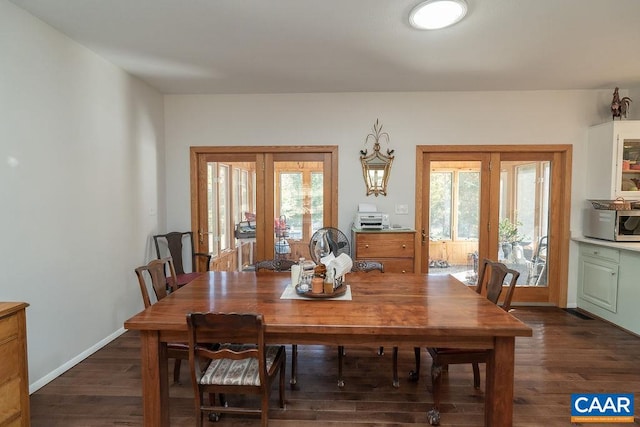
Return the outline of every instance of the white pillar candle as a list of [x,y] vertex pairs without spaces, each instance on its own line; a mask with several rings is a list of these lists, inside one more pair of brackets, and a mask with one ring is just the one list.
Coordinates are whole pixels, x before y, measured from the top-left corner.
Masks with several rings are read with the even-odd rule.
[[292,265],[291,270],[291,282],[294,287],[298,285],[300,280],[301,267],[298,265]]

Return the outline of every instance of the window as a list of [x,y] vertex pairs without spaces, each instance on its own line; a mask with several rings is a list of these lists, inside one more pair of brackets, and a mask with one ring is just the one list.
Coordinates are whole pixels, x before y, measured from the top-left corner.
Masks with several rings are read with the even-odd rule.
[[228,222],[230,208],[229,199],[228,183],[229,171],[229,165],[220,164],[218,171],[218,193],[219,191],[218,210],[219,224],[220,252],[230,248],[230,239],[229,220]]
[[283,216],[286,220],[286,224],[290,227],[289,238],[298,240],[302,238],[302,230],[304,206],[302,180],[303,174],[299,172],[281,172],[279,178],[279,183],[280,205],[278,217]]
[[297,162],[283,161],[276,163],[276,181],[278,200],[276,204],[275,217],[284,216],[289,227],[289,239],[296,240],[308,240],[314,231],[324,226],[324,182],[322,169],[324,165],[320,162]]
[[550,175],[551,161],[503,161],[501,165],[500,184],[501,188],[500,211],[500,221],[507,219],[518,227],[518,237],[524,242],[535,242],[548,233],[548,226],[550,183]]
[[478,229],[479,220],[480,192],[480,173],[477,171],[458,171],[457,200],[458,208],[456,211],[457,232],[455,237],[459,240],[477,240],[479,236]]
[[[207,252],[216,257],[223,251],[232,249],[232,239],[234,235],[235,224],[245,220],[244,213],[251,212],[252,203],[249,196],[249,174],[254,172],[247,169],[252,164],[242,163],[207,162],[207,188],[208,248]],[[230,171],[233,171],[230,179]]]
[[435,240],[478,240],[480,181],[480,171],[456,170],[451,171],[437,171],[431,173],[430,206],[430,239]]
[[323,173],[319,172],[311,172],[311,218],[312,230],[318,230],[324,226],[323,203],[323,196],[324,186]]
[[206,233],[208,237],[208,252],[214,254],[219,254],[218,236],[219,220],[217,205],[218,205],[218,191],[217,180],[218,173],[217,170],[217,163],[213,162],[207,164],[207,187],[207,203],[206,207],[207,215],[207,223],[208,225]]
[[431,176],[430,201],[430,238],[433,240],[452,240],[451,222],[452,216],[453,172],[432,172]]

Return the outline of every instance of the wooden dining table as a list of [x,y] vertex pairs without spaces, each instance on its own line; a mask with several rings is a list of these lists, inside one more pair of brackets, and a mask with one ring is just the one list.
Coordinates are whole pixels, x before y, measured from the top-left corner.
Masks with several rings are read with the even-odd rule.
[[186,314],[192,312],[229,312],[262,313],[265,323],[267,343],[284,344],[361,345],[419,347],[450,347],[489,350],[486,372],[485,401],[485,426],[504,427],[512,425],[513,414],[515,337],[530,337],[532,329],[450,275],[348,273],[345,277],[351,300],[317,298],[287,299],[281,297],[291,281],[288,274],[241,272],[208,272],[123,323],[126,329],[140,331],[144,426],[169,427],[169,386],[166,342],[187,341]]

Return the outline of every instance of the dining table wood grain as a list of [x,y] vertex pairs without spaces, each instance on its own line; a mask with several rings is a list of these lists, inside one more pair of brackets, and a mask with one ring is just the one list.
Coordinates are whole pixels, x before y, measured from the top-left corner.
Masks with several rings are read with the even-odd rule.
[[290,274],[258,274],[251,272],[208,272],[129,319],[124,323],[125,329],[140,330],[141,348],[144,426],[169,426],[168,368],[166,342],[186,341],[187,333],[186,315],[191,312],[261,313],[265,323],[267,342],[282,344],[361,345],[418,347],[455,347],[490,350],[486,367],[485,408],[485,425],[495,427],[511,426],[513,415],[513,386],[515,337],[531,337],[532,329],[450,275],[386,273],[382,274],[348,273],[344,279],[351,288],[352,300],[312,299],[281,299],[281,295],[290,283]]

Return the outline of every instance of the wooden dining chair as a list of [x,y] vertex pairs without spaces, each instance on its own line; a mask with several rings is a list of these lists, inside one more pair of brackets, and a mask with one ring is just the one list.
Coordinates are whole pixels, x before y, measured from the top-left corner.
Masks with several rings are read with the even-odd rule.
[[[209,414],[209,420],[219,420],[219,414],[227,413],[240,414],[259,414],[261,418],[261,426],[266,427],[268,423],[268,415],[271,385],[279,372],[279,406],[284,409],[284,388],[286,352],[283,345],[265,345],[265,328],[262,315],[258,314],[223,313],[210,313],[191,313],[187,315],[189,343],[189,362],[195,398],[196,425],[202,427],[205,414]],[[259,395],[261,399],[260,409],[246,406],[230,406],[225,396],[249,394]],[[204,341],[205,336],[219,342],[229,343],[213,349],[209,346],[197,343]],[[208,404],[203,401],[204,393],[209,395]],[[215,404],[217,394],[219,404]]]
[[209,271],[212,256],[209,254],[195,252],[194,245],[193,234],[190,230],[185,232],[170,232],[166,234],[154,235],[153,238],[158,260],[169,255],[173,260],[177,286],[180,287],[190,282],[200,275],[204,271]]
[[[472,364],[474,380],[474,388],[480,389],[480,376],[479,363],[487,363],[488,350],[478,349],[438,348],[427,347],[427,350],[432,358],[431,375],[434,403],[433,408],[427,413],[429,424],[438,425],[440,421],[440,414],[439,410],[441,394],[442,374],[451,364]],[[501,305],[503,310],[509,311],[517,281],[520,275],[518,271],[509,268],[504,264],[486,259],[483,259],[479,267],[479,273],[476,292],[484,296],[493,303],[499,305],[499,300],[504,288],[507,288],[505,297]],[[417,348],[416,357],[416,370],[411,375],[416,381],[419,374],[420,352]]]
[[[170,256],[157,260],[153,260],[146,265],[136,268],[135,271],[139,284],[143,302],[145,308],[150,307],[153,303],[150,296],[149,288],[153,290],[156,302],[160,300],[178,288],[173,260]],[[173,376],[174,378],[174,383],[179,383],[181,365],[181,361],[188,359],[188,347],[186,343],[168,343],[167,347],[168,353],[168,357],[175,359]]]
[[267,260],[262,260],[255,263],[255,271],[258,272],[262,270],[276,272],[280,272],[291,271],[291,267],[298,262],[293,260],[283,259],[269,259]]
[[[366,273],[376,271],[384,274],[384,264],[378,261],[358,260],[354,260],[351,272],[354,273]],[[338,347],[338,387],[343,388],[345,384],[343,374],[343,359],[346,354],[345,347],[342,345]],[[379,356],[384,354],[384,347],[380,346],[378,352]],[[397,357],[397,351],[393,354]],[[396,377],[393,384],[397,381]],[[397,377],[397,372],[394,376]]]

